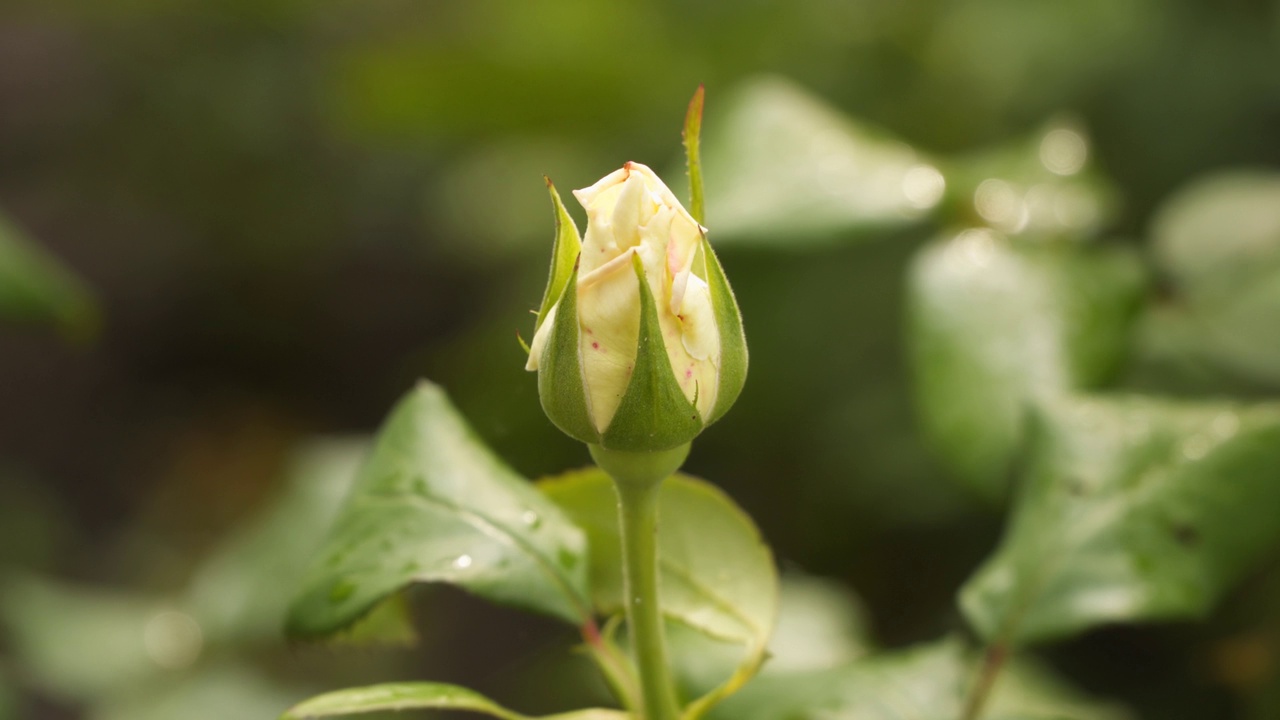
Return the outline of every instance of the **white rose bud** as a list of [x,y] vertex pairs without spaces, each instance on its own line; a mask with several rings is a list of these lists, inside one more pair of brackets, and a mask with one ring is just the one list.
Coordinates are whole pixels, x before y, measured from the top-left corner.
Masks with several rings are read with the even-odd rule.
[[650,452],[682,446],[725,413],[735,401],[746,377],[747,355],[738,308],[729,285],[701,227],[650,168],[632,161],[588,188],[573,192],[589,215],[585,241],[579,239],[577,230],[552,187],[558,230],[550,277],[526,367],[539,372],[539,392],[545,412],[562,431],[584,442],[615,450]]

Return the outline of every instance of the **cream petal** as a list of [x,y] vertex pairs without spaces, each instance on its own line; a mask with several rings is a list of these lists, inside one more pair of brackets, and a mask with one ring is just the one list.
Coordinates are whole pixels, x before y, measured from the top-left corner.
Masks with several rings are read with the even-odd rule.
[[689,277],[693,270],[694,261],[697,256],[701,238],[700,227],[685,214],[677,214],[673,218],[668,234],[667,253],[668,270],[672,279],[671,298],[671,308],[674,313],[679,314]]
[[628,388],[633,370],[640,323],[639,287],[632,266],[632,255],[638,256],[657,305],[658,319],[669,362],[683,392],[704,417],[711,413],[718,390],[719,335],[706,281],[695,269],[704,228],[697,224],[659,177],[648,167],[632,161],[590,187],[573,192],[588,214],[588,225],[583,244],[578,283],[580,347],[588,404],[593,422],[601,433],[606,430]]
[[692,402],[703,417],[707,417],[714,407],[718,391],[719,334],[707,284],[695,275],[690,274],[677,323],[680,330],[667,339],[669,356],[675,373],[687,398]]
[[589,187],[572,191],[575,197],[585,209],[589,210],[595,205],[599,195],[606,191],[622,184],[631,174],[629,169],[625,166],[605,176]]
[[596,428],[602,433],[608,426],[626,391],[634,366],[640,319],[640,299],[638,282],[630,260],[634,250],[628,250],[606,266],[599,268],[579,283],[580,349],[589,410]]
[[676,208],[682,207],[680,202],[671,191],[652,169],[645,165],[635,162],[627,162],[623,167],[632,173],[642,178],[647,188],[658,196],[660,203],[666,206]]
[[599,191],[596,195],[593,204],[583,203],[588,215],[588,224],[583,240],[583,245],[580,263],[580,273],[586,274],[618,257],[627,248],[618,244],[615,238],[611,221],[615,202],[622,189],[623,184],[619,183]]
[[[637,175],[633,174],[624,182],[613,206],[610,222],[615,241],[619,248],[625,249],[639,244],[641,240],[640,233],[640,225],[647,205],[651,204],[643,179]],[[652,215],[651,211],[647,214]]]
[[719,354],[719,330],[708,284],[696,275],[691,275],[680,313],[683,327],[682,343],[687,353],[697,361],[711,361],[718,366]]

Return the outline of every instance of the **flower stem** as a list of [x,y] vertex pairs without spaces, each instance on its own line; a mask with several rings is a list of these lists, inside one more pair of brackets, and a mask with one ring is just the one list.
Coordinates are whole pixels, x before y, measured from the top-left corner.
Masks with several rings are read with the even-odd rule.
[[668,667],[662,617],[658,599],[657,554],[657,516],[660,481],[649,484],[617,483],[625,576],[626,607],[629,630],[640,678],[645,720],[675,720],[678,716],[677,702]]

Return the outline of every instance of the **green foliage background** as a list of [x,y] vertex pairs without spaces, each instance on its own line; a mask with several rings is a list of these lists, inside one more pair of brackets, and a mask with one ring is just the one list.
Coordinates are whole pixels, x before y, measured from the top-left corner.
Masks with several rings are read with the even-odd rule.
[[[1280,391],[1280,74],[1280,6],[1276,2],[933,0],[894,2],[671,2],[339,0],[13,0],[0,9],[0,465],[0,718],[162,718],[194,702],[215,717],[267,716],[313,691],[377,680],[426,678],[464,682],[530,711],[595,700],[600,688],[583,662],[550,663],[567,640],[554,628],[445,590],[411,593],[418,650],[287,651],[277,633],[286,604],[334,511],[362,445],[311,441],[312,436],[368,434],[420,376],[443,385],[481,438],[527,478],[587,464],[585,451],[546,422],[514,334],[529,335],[553,237],[542,174],[563,190],[585,186],[629,158],[660,168],[678,192],[680,118],[694,86],[706,83],[707,226],[743,309],[752,373],[737,407],[698,441],[687,471],[715,481],[754,517],[786,572],[838,578],[861,597],[875,644],[893,649],[966,628],[955,598],[962,585],[971,622],[992,568],[965,584],[998,546],[1018,477],[1037,481],[1018,502],[1068,514],[1044,470],[1075,434],[1066,421],[1023,415],[1028,398],[1073,405],[1079,392],[1106,393],[1104,412],[1149,413],[1163,445],[1122,447],[1181,488],[1182,469],[1166,467],[1187,416],[1240,409],[1265,440],[1268,402]],[[1046,648],[1041,657],[1077,685],[1153,719],[1269,719],[1280,709],[1280,562],[1273,539],[1280,515],[1259,503],[1253,516],[1214,521],[1242,528],[1227,562],[1187,563],[1205,621],[1101,627]],[[1035,211],[1015,229],[985,217],[973,199],[989,179],[1088,202],[1085,216]],[[175,609],[201,620],[200,656],[165,668],[144,645],[148,623]],[[1061,127],[1089,138],[1087,167],[1066,177],[1045,170],[1039,154],[1045,134]],[[947,186],[937,206],[904,210],[895,192],[903,171],[922,164],[940,169]],[[888,662],[954,664],[957,648],[944,643]],[[1275,494],[1275,461],[1240,475]],[[974,254],[988,263],[969,283],[956,280]],[[327,485],[301,464],[336,472]],[[994,563],[1028,562],[1003,549]],[[545,682],[556,671],[583,682]],[[998,235],[962,235],[991,224]]]

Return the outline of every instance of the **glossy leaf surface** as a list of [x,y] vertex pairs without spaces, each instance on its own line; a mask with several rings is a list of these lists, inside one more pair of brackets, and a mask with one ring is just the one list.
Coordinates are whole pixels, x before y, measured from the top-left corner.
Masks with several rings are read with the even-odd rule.
[[188,592],[188,603],[210,641],[251,641],[275,644],[279,639],[280,621],[306,570],[306,563],[318,549],[352,484],[371,446],[365,438],[335,439],[312,440],[298,451],[292,461],[279,497],[223,544],[194,574]]
[[961,222],[976,222],[1008,235],[1086,238],[1094,236],[1115,215],[1116,189],[1093,167],[1090,141],[1083,127],[1065,117],[1052,121],[1028,136],[1015,138],[998,146],[954,159],[943,165],[948,182],[945,213]]
[[1022,441],[1029,402],[1073,389],[1098,386],[1113,374],[1123,357],[1130,325],[1143,284],[1141,269],[1133,255],[1118,249],[1089,249],[1057,242],[1039,244],[1010,239],[986,230],[970,230],[923,249],[910,271],[909,334],[918,411],[925,433],[956,477],[972,490],[993,501],[1005,496],[1010,465]]
[[397,590],[415,581],[452,583],[486,599],[544,613],[577,624],[588,616],[584,536],[557,507],[497,459],[475,437],[438,387],[424,382],[401,401],[375,439],[374,448],[289,613],[288,628],[293,636],[323,636],[347,627]]
[[[410,683],[393,683],[335,691],[318,696],[295,706],[281,716],[281,720],[295,720],[352,715],[372,712],[429,709],[467,711],[508,720],[527,720],[527,716],[505,709],[477,692],[458,686],[441,683],[414,682]],[[618,711],[602,709],[588,709],[544,717],[544,720],[625,720],[629,715]]]
[[1107,623],[1200,617],[1280,535],[1275,519],[1280,499],[1280,407],[1163,401],[1140,397],[1060,400],[1038,412],[1028,471],[1006,533],[996,553],[963,588],[960,602],[967,617],[983,637],[1025,643],[1062,637]]
[[708,123],[703,152],[708,203],[708,223],[714,242],[766,245],[781,248],[802,248],[829,241],[847,232],[904,227],[927,215],[942,197],[945,181],[931,161],[905,143],[884,132],[866,127],[786,80],[767,77],[751,81],[725,102],[725,110]]

